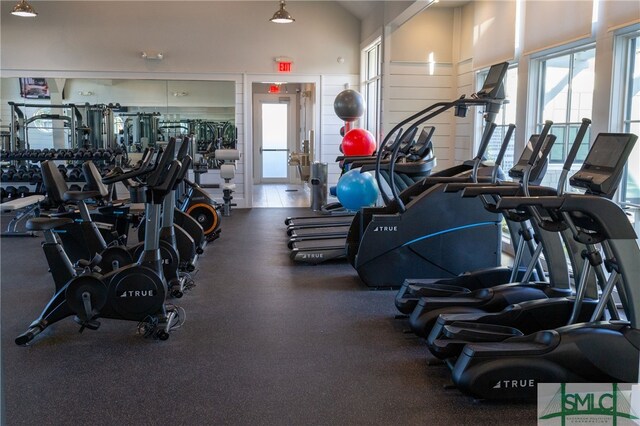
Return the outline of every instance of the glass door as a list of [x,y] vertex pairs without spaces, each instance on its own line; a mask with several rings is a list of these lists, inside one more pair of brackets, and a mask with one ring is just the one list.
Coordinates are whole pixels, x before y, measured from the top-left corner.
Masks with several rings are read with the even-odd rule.
[[288,159],[289,145],[288,141],[289,119],[289,103],[269,103],[263,102],[261,106],[262,118],[262,141],[260,149],[262,168],[262,180],[283,180],[288,181]]
[[254,184],[267,183],[288,183],[295,175],[288,163],[288,153],[295,149],[296,128],[297,118],[296,112],[297,102],[294,95],[284,95],[254,94],[254,145],[253,149],[254,157]]

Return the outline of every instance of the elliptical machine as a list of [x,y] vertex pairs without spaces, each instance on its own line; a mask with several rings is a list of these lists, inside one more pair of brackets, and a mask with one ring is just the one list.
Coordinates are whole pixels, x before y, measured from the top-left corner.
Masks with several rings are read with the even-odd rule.
[[[603,270],[607,265],[593,239],[589,242],[584,240],[585,235],[570,226],[571,222],[561,215],[549,214],[540,207],[531,205],[526,210],[534,209],[543,227],[569,230],[575,240],[580,242],[579,251],[583,260],[583,265],[579,271],[574,270],[576,285],[575,296],[533,300],[511,305],[499,312],[478,312],[440,315],[428,338],[429,349],[436,357],[446,359],[457,357],[465,344],[477,341],[479,335],[483,342],[500,341],[513,336],[533,333],[539,331],[587,321],[593,316],[598,302],[598,291],[594,283],[590,283],[588,279],[594,271],[602,293],[606,294],[607,273]],[[612,182],[598,187],[584,183],[591,173],[589,168],[600,167],[592,158],[571,179],[571,184],[581,188],[586,187],[590,195],[608,198],[613,196],[618,187],[616,172],[623,170],[629,150],[615,157],[617,161],[616,167],[606,171],[601,168],[598,178],[605,182]],[[610,148],[612,136],[600,133],[594,142],[592,150],[604,152]],[[564,186],[564,180],[570,169],[580,144],[574,143],[565,163],[559,189]],[[610,319],[620,320],[615,302],[610,298],[607,305]],[[492,191],[488,186],[483,190]]]
[[[478,398],[491,399],[535,399],[537,383],[597,382],[604,383],[637,383],[640,363],[640,292],[637,282],[640,271],[640,249],[636,240],[637,236],[622,209],[612,201],[596,194],[605,193],[610,185],[618,185],[623,170],[618,161],[627,157],[637,139],[634,134],[600,134],[586,158],[584,170],[571,178],[572,184],[587,189],[587,194],[565,194],[561,196],[535,197],[503,197],[498,204],[499,208],[520,209],[532,207],[545,210],[557,218],[562,217],[577,239],[586,244],[601,243],[609,275],[600,300],[589,322],[575,324],[518,337],[513,337],[498,343],[479,343],[467,344],[453,367],[452,378],[455,385],[461,390]],[[610,320],[602,321],[602,315],[616,286],[627,321]]]
[[[162,203],[173,187],[180,172],[180,161],[172,160],[175,144],[170,142],[157,164],[155,169],[148,177],[145,189],[146,195],[146,225],[144,251],[136,263],[122,267],[102,276],[91,269],[97,264],[95,257],[87,266],[87,272],[72,278],[59,290],[53,296],[38,319],[33,322],[26,331],[15,339],[17,345],[26,345],[50,325],[74,314],[82,332],[85,328],[96,330],[100,327],[99,317],[137,321],[145,336],[153,336],[161,340],[167,340],[178,315],[177,309],[173,306],[166,305],[167,283],[163,273],[160,251],[160,212]],[[61,219],[39,218],[28,223],[31,230],[48,230],[60,225]],[[96,192],[88,191],[66,192],[65,197],[69,200],[83,200],[96,196]],[[130,178],[135,172],[121,174],[118,179]]]

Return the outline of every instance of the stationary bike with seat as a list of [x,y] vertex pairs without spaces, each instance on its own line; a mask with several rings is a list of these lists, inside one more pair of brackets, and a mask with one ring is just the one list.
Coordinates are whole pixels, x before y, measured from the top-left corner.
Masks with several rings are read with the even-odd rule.
[[[31,324],[27,331],[16,338],[15,342],[19,345],[26,345],[50,325],[72,315],[80,326],[81,331],[87,328],[95,330],[100,326],[99,318],[121,319],[139,322],[146,335],[151,335],[165,341],[175,323],[177,312],[175,307],[166,305],[167,283],[162,270],[162,259],[160,253],[160,211],[163,200],[170,192],[180,172],[180,162],[172,159],[173,150],[166,149],[153,172],[148,176],[146,190],[146,217],[147,225],[144,251],[136,263],[122,267],[103,275],[89,269],[97,264],[94,259],[87,267],[87,272],[72,278],[53,296],[38,319]],[[49,230],[61,224],[61,219],[43,219],[39,221],[33,221],[28,225],[33,230]],[[96,193],[89,191],[67,192],[66,198],[80,201],[93,197]]]

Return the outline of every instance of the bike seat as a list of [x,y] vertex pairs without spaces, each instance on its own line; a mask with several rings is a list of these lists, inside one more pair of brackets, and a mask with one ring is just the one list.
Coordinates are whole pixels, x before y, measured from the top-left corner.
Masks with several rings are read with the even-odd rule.
[[40,217],[36,217],[28,220],[26,224],[26,229],[34,231],[41,231],[53,229],[61,226],[69,224],[75,222],[69,218],[60,218]]
[[101,192],[97,191],[66,191],[63,195],[64,201],[82,201],[87,199],[99,197]]

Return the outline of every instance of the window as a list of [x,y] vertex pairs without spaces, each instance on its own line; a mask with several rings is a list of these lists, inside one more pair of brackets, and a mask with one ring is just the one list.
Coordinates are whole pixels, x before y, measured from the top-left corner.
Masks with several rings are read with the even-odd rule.
[[[625,77],[624,96],[623,131],[633,133],[640,136],[640,32],[636,32],[623,38],[625,45]],[[637,142],[634,150],[628,160],[626,173],[622,181],[620,196],[621,201],[638,205],[640,205],[640,144]]]
[[365,112],[363,127],[375,135],[377,141],[379,141],[381,136],[380,121],[381,74],[381,39],[377,39],[376,41],[363,50],[363,58],[364,70],[363,74],[364,80],[362,84],[364,91],[363,95],[366,106],[366,114]]
[[[518,69],[516,64],[509,68],[504,82],[506,98],[509,102],[503,105],[495,121],[497,125],[487,149],[486,157],[494,160],[497,156],[505,136],[509,124],[516,124],[517,88],[517,79]],[[501,168],[506,171],[512,168],[514,164],[515,148],[515,135],[513,135],[508,149],[505,153],[502,163]],[[478,87],[481,87],[488,74],[488,69],[479,72],[477,77]]]
[[[545,120],[552,120],[554,124],[551,131],[557,138],[550,155],[550,165],[542,185],[556,187],[560,171],[583,118],[591,118],[595,77],[595,47],[583,48],[544,58],[539,63],[539,87],[537,119],[536,131],[540,132]],[[577,170],[585,158],[589,148],[590,132],[587,132],[574,162],[573,169]]]

